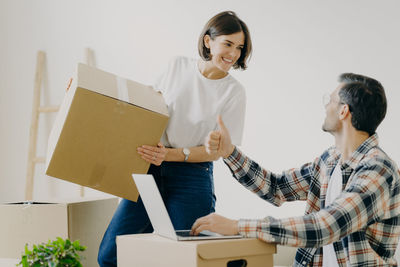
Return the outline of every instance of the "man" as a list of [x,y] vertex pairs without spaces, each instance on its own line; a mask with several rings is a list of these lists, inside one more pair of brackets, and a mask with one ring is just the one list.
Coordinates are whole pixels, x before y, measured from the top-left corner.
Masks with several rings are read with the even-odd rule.
[[335,137],[335,145],[324,152],[321,156],[297,169],[292,169],[279,174],[275,174],[262,168],[231,144],[229,134],[222,121],[218,118],[220,130],[211,132],[206,141],[206,146],[209,153],[214,153],[222,157],[236,179],[247,188],[266,200],[277,206],[286,201],[302,200],[307,201],[305,216],[278,219],[267,217],[259,220],[251,219],[231,220],[216,214],[212,214],[198,219],[192,227],[192,233],[197,234],[203,230],[209,230],[223,234],[240,234],[246,237],[256,237],[267,242],[299,247],[295,259],[294,266],[369,266],[388,266],[397,264],[394,256],[400,233],[400,173],[396,165],[378,145],[376,129],[386,115],[386,97],[382,85],[374,79],[357,74],[345,73],[339,77],[340,86],[325,101],[326,117],[322,129]]

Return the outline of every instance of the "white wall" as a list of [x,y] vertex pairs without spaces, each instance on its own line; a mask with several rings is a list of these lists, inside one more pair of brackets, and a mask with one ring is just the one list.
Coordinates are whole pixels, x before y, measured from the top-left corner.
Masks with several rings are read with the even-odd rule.
[[[379,129],[382,146],[395,161],[400,162],[399,120],[400,110],[400,64],[400,19],[398,15],[400,4],[397,0],[388,1],[344,0],[328,1],[310,0],[216,1],[212,0],[196,1],[161,0],[157,1],[83,0],[56,1],[52,0],[0,0],[0,201],[23,200],[25,180],[36,52],[43,49],[47,54],[46,69],[42,100],[43,104],[56,105],[61,102],[67,82],[77,63],[84,61],[84,50],[87,46],[94,50],[98,67],[125,77],[149,84],[174,55],[197,56],[197,38],[205,22],[213,15],[222,10],[234,10],[249,25],[254,45],[254,53],[248,70],[244,72],[232,72],[247,88],[247,108],[244,140],[241,149],[264,166],[276,171],[298,166],[313,159],[333,142],[333,138],[320,130],[324,115],[322,93],[332,91],[337,85],[337,76],[343,72],[354,72],[369,75],[381,81],[385,86],[389,104],[387,117]],[[303,203],[285,204],[281,210],[263,202],[236,183],[222,162],[217,162],[215,169],[215,179],[218,200],[217,211],[232,218],[301,215],[303,211]],[[78,186],[44,177],[44,167],[38,166],[35,176],[34,198],[53,197],[78,197]],[[44,154],[48,134],[54,116],[45,115],[40,117],[39,145],[38,154]],[[88,195],[99,195],[96,191],[88,190]]]

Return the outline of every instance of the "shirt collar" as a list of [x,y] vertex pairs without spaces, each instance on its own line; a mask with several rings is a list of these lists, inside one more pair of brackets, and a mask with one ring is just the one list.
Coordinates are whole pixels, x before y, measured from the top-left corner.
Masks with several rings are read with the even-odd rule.
[[379,141],[378,137],[379,136],[375,133],[367,139],[352,153],[351,157],[342,164],[342,170],[348,168],[355,169],[356,167],[368,151],[372,148],[378,146]]

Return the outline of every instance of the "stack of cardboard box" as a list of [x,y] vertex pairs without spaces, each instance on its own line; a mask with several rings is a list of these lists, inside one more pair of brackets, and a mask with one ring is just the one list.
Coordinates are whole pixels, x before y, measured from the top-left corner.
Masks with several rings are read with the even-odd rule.
[[109,198],[107,199],[99,199],[80,201],[50,202],[16,203],[0,204],[0,211],[1,216],[0,225],[0,258],[19,259],[24,252],[25,243],[31,250],[33,244],[47,243],[49,239],[54,241],[57,237],[68,238],[73,241],[79,239],[81,244],[88,248],[81,254],[83,258],[82,262],[83,266],[93,267],[97,266],[97,255],[99,244],[104,233],[118,204],[118,198]]

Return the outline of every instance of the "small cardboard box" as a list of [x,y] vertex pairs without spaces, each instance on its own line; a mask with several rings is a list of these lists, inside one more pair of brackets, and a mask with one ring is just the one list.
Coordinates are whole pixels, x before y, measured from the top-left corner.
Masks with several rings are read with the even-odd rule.
[[193,267],[207,267],[236,266],[259,267],[273,266],[273,254],[276,253],[276,245],[263,242],[256,239],[227,239],[213,240],[191,241],[175,241],[153,234],[141,234],[137,235],[126,235],[117,237],[117,259],[119,267],[143,266],[150,267],[174,267],[178,266]]
[[21,259],[26,243],[31,250],[33,244],[47,243],[49,239],[54,241],[57,237],[68,238],[73,241],[80,240],[80,244],[87,247],[86,251],[80,253],[84,258],[82,261],[83,266],[93,267],[98,266],[97,261],[97,255],[99,246],[103,235],[118,204],[118,198],[109,198],[107,199],[101,199],[84,201],[49,203],[50,202],[16,203],[0,204],[0,258]]
[[137,152],[137,147],[144,144],[157,145],[168,122],[168,111],[161,94],[155,91],[150,87],[131,81],[83,64],[78,64],[77,74],[61,105],[49,138],[46,165],[46,174],[52,177],[58,178],[134,201],[137,201],[138,193],[131,176],[132,173],[147,173],[150,164],[143,160]]

